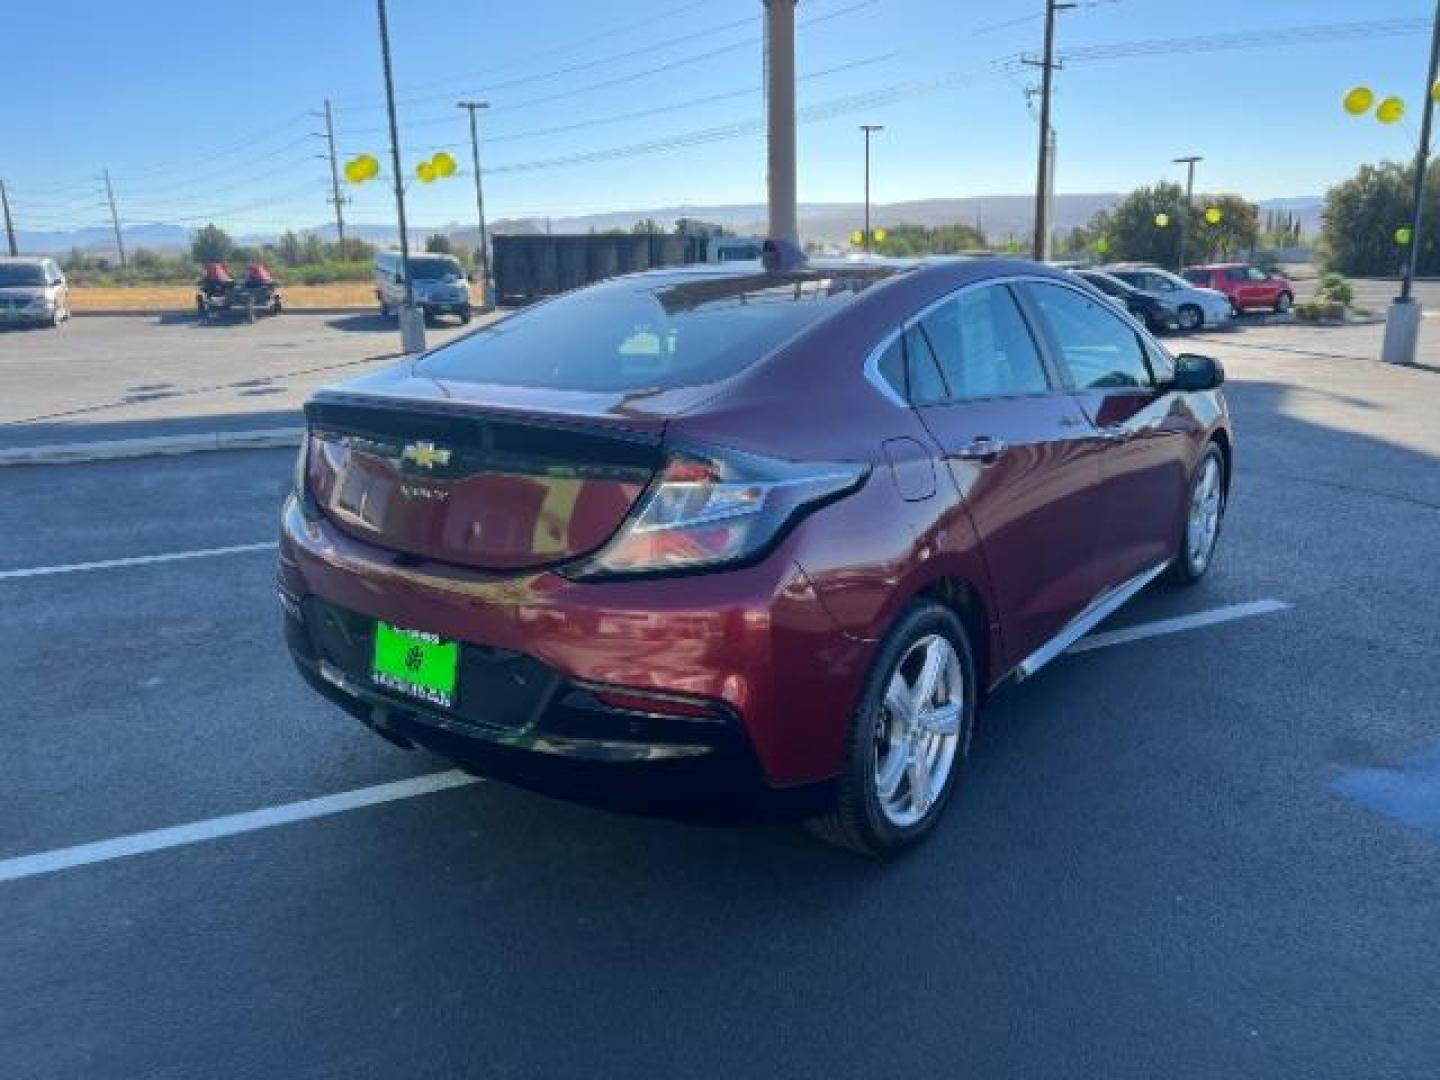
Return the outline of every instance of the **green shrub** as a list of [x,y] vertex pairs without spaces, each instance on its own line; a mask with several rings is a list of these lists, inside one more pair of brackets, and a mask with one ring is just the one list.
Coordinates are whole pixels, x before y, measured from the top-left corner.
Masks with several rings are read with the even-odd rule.
[[1317,298],[1297,304],[1294,309],[1295,317],[1301,322],[1328,322],[1343,321],[1346,313],[1346,305],[1338,301]]
[[1337,303],[1343,307],[1348,305],[1354,300],[1354,291],[1352,286],[1341,274],[1331,272],[1324,275],[1319,284],[1316,291],[1316,296],[1318,300]]

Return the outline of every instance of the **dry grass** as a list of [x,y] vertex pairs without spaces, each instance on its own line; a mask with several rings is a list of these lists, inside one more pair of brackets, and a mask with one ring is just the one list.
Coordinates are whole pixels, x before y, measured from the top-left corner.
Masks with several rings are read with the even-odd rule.
[[[136,310],[190,310],[194,305],[195,288],[184,285],[172,286],[98,287],[71,287],[71,307],[76,311],[94,312]],[[317,308],[369,308],[375,305],[373,289],[369,283],[342,283],[338,284],[309,286],[300,285],[281,288],[286,306],[293,309]]]

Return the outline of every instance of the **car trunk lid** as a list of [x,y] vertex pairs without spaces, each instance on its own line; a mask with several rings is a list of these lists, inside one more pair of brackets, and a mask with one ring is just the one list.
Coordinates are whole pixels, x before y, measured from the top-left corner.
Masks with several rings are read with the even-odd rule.
[[398,398],[334,393],[320,395],[305,406],[309,440],[305,478],[309,495],[328,519],[349,535],[396,552],[486,570],[533,569],[564,562],[597,549],[617,530],[661,463],[662,418],[617,416],[610,412],[555,411],[487,406],[450,400],[446,396]]

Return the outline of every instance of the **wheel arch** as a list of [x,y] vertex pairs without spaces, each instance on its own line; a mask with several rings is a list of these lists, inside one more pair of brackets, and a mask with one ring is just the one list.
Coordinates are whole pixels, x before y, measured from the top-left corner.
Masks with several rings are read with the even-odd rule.
[[977,668],[977,683],[983,701],[995,681],[991,661],[999,652],[999,643],[991,639],[998,635],[998,627],[993,623],[989,604],[983,591],[967,577],[959,574],[943,574],[931,578],[920,586],[906,601],[906,606],[917,599],[928,599],[941,604],[956,614],[967,634]]

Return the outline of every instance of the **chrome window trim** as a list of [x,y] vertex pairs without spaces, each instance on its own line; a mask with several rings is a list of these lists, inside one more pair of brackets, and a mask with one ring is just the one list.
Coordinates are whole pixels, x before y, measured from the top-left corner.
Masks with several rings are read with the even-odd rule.
[[879,363],[882,356],[902,335],[904,331],[903,326],[889,331],[867,356],[863,366],[863,374],[867,381],[891,404],[901,408],[908,409],[913,407],[879,371]]
[[[1054,284],[1077,293],[1086,299],[1104,298],[1094,287],[1082,286],[1058,277],[1040,274],[1020,274],[982,279],[961,285],[931,302],[886,334],[867,356],[863,366],[864,376],[890,404],[906,409],[919,407],[906,400],[879,372],[879,360],[894,341],[916,327],[930,314],[969,291],[989,287],[1004,287],[1035,282]],[[1007,400],[1023,397],[1040,397],[1058,393],[1070,393],[1069,389],[1063,386],[1051,386],[1046,392],[1020,395],[1006,395],[981,399],[959,399],[938,404],[960,404],[976,400]],[[1042,352],[1042,365],[1044,365],[1042,341],[1035,340],[1036,349]],[[1027,326],[1032,335],[1036,332]]]

